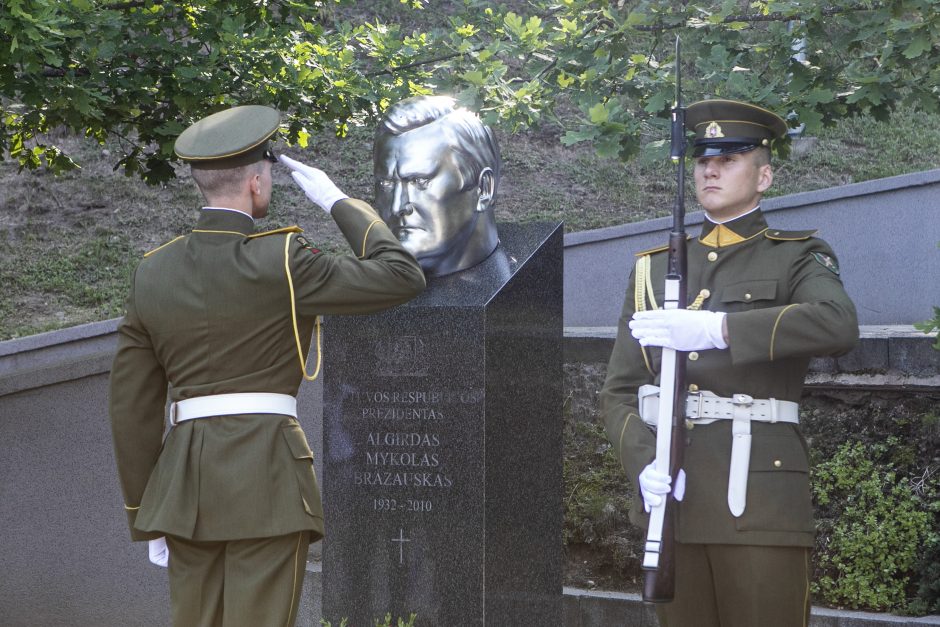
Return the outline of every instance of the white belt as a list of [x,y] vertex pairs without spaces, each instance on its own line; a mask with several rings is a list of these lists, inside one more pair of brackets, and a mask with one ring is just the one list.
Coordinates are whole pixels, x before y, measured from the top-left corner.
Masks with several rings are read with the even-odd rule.
[[[707,424],[720,420],[733,420],[732,431],[733,436],[728,485],[728,505],[733,516],[738,517],[745,511],[747,482],[751,444],[751,421],[774,423],[781,422],[799,424],[799,404],[794,402],[774,399],[755,399],[745,394],[734,394],[731,398],[719,397],[707,390],[687,394],[685,418],[695,424]],[[659,403],[659,386],[643,385],[638,389],[638,402],[641,418],[649,425],[656,427]]]
[[170,407],[170,423],[174,425],[184,421],[207,417],[241,414],[279,414],[297,417],[296,398],[290,395],[273,393],[229,393],[191,398],[172,403]]

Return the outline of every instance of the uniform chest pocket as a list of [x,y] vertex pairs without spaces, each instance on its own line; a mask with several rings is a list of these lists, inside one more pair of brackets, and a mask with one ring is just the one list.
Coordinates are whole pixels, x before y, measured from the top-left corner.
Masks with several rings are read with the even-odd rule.
[[723,311],[738,311],[768,306],[777,298],[777,280],[756,280],[731,284],[722,290],[720,301],[724,306]]

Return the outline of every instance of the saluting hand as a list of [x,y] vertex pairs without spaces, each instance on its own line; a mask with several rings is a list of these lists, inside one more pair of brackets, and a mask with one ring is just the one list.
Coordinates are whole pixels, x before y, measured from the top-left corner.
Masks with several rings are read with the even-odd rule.
[[322,208],[329,214],[335,202],[348,198],[332,181],[326,173],[316,168],[308,166],[285,155],[280,155],[278,160],[292,170],[291,176],[309,199]]
[[643,346],[658,346],[684,352],[712,349],[724,349],[729,346],[723,334],[725,313],[699,310],[676,309],[635,312],[629,324],[633,337]]

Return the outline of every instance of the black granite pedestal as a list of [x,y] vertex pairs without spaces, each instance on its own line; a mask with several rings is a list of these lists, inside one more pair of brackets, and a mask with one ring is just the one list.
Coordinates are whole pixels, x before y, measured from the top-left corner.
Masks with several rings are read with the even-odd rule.
[[514,627],[559,624],[562,614],[562,225],[500,225],[501,246],[487,260],[469,270],[430,280],[428,289],[414,301],[379,315],[329,318],[324,330],[324,500],[326,523],[323,558],[323,616],[335,625],[345,616],[353,626],[370,626],[389,611],[394,617],[417,613],[417,625]]

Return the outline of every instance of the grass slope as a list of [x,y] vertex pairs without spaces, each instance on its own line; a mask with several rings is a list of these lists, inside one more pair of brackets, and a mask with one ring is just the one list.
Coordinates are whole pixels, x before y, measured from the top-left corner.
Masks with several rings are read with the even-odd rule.
[[[80,138],[54,136],[83,165],[82,169],[56,178],[42,171],[22,171],[10,160],[0,161],[0,341],[121,315],[130,271],[140,255],[192,227],[201,200],[184,166],[179,171],[179,178],[159,188],[147,186],[112,169],[120,154],[121,145],[101,146]],[[674,171],[668,163],[621,162],[597,157],[589,146],[562,147],[555,128],[510,135],[499,133],[504,165],[496,210],[500,222],[564,221],[568,232],[584,230],[667,215],[674,199]],[[883,124],[868,118],[850,119],[818,135],[810,152],[777,163],[774,196],[940,167],[940,117],[902,111]],[[372,199],[371,130],[359,128],[344,139],[320,136],[308,150],[286,149],[289,154],[326,170],[348,195]],[[303,197],[281,167],[276,169],[271,215],[260,225],[262,229],[299,223],[322,249],[345,253],[346,245],[332,221]],[[690,211],[695,208],[689,187]]]

